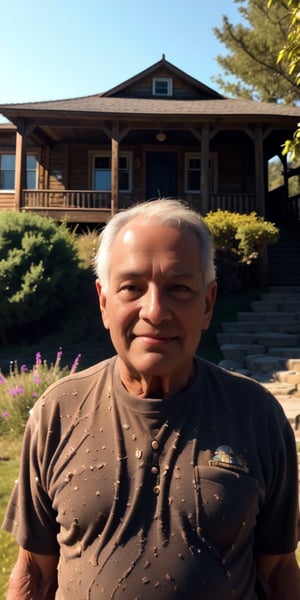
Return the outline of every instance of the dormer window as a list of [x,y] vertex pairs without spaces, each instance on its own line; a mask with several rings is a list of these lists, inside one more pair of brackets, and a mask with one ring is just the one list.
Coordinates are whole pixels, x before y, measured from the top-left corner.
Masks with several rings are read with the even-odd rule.
[[152,90],[153,96],[157,96],[164,97],[172,96],[173,89],[172,82],[173,84],[172,79],[168,78],[154,78],[153,81],[152,86]]

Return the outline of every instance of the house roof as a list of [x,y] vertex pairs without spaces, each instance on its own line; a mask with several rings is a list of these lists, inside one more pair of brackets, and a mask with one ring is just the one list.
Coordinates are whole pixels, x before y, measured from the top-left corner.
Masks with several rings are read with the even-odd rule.
[[6,116],[14,115],[16,116],[44,114],[52,113],[52,116],[72,113],[72,115],[87,113],[87,115],[96,114],[109,117],[120,115],[135,116],[133,115],[144,116],[148,115],[157,116],[164,116],[205,115],[209,116],[224,115],[283,116],[300,117],[300,107],[288,105],[281,105],[237,99],[199,100],[148,99],[104,97],[96,95],[63,100],[0,105],[0,111]]
[[[218,93],[182,71],[167,61],[163,55],[161,60],[138,74],[104,93],[74,98],[39,102],[19,103],[0,105],[0,113],[16,124],[21,117],[53,120],[62,118],[66,121],[79,119],[83,120],[112,118],[120,120],[125,117],[131,120],[157,118],[183,120],[187,118],[201,118],[206,121],[219,119],[223,117],[232,120],[236,118],[248,118],[252,121],[264,119],[268,120],[286,118],[298,120],[300,116],[300,107],[259,102],[241,99],[231,99],[225,98]],[[150,90],[152,78],[156,75],[173,77],[177,87],[173,96],[162,98],[158,96],[153,97]],[[185,97],[178,97],[178,93],[182,93],[182,89],[189,90],[189,94]]]
[[168,61],[166,59],[164,53],[161,60],[127,80],[107,91],[102,95],[107,97],[122,93],[127,90],[136,83],[163,70],[169,74],[177,77],[187,84],[198,90],[198,92],[208,95],[214,98],[225,98],[221,94],[192,77]]

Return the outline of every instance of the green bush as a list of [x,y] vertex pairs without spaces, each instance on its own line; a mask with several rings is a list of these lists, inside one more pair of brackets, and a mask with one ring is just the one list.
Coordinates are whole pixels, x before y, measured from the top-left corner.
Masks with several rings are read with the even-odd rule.
[[219,293],[233,293],[240,292],[259,285],[260,275],[258,258],[263,256],[267,245],[277,242],[279,235],[279,230],[274,224],[264,220],[254,212],[248,214],[232,213],[228,211],[210,211],[204,218],[213,235],[216,248],[216,265]]
[[264,218],[259,216],[254,212],[247,214],[232,213],[228,211],[217,210],[209,212],[205,217],[206,222],[212,232],[217,249],[233,252],[242,263],[250,264],[259,257],[267,246],[276,242],[279,237],[279,230],[274,224],[264,220]]
[[0,331],[4,340],[5,333],[12,326],[16,327],[41,320],[50,314],[64,308],[73,301],[77,286],[79,273],[79,264],[74,235],[70,233],[65,225],[57,225],[53,220],[37,215],[26,213],[0,212]]
[[99,244],[99,233],[96,229],[94,230],[85,232],[80,234],[76,237],[76,245],[78,253],[80,259],[80,263],[84,269],[88,269],[92,266],[94,257],[95,257]]

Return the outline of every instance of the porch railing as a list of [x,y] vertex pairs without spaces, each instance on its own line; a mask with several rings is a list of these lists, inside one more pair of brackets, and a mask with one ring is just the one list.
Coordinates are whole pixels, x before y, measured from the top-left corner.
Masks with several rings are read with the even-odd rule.
[[[27,209],[66,210],[82,209],[87,210],[109,210],[111,207],[111,193],[89,190],[47,190],[23,190],[22,203],[22,207]],[[248,213],[255,210],[255,194],[239,193],[212,193],[209,198],[209,210],[216,211],[217,209],[226,210],[233,212]],[[196,202],[195,206],[199,204],[199,209],[201,203]]]
[[34,209],[83,209],[88,210],[107,209],[111,208],[111,192],[102,192],[90,190],[47,190],[23,190],[22,206],[23,208]]
[[243,193],[212,193],[209,197],[209,211],[224,210],[231,212],[242,213],[246,213],[248,214],[256,210],[256,198],[255,194]]

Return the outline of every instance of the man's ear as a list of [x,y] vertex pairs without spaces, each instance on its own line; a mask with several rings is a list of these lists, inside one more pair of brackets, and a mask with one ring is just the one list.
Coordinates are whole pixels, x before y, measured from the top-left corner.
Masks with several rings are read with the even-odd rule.
[[109,321],[107,311],[107,299],[102,287],[99,279],[96,279],[96,288],[98,296],[99,301],[99,305],[102,318],[103,324],[106,329],[109,329]]

